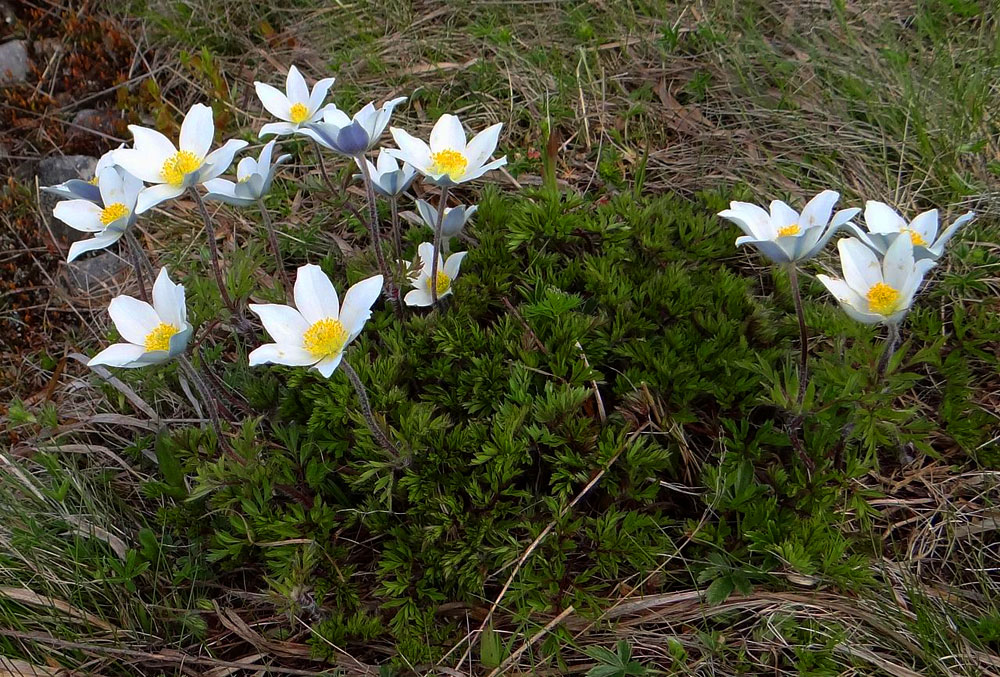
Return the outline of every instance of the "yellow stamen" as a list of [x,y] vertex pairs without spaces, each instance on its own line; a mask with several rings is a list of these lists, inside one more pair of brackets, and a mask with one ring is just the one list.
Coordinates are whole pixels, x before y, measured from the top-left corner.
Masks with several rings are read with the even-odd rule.
[[787,226],[783,227],[778,230],[778,237],[782,237],[786,236],[797,235],[800,233],[800,227],[796,222]]
[[292,123],[297,124],[301,123],[309,117],[309,108],[304,104],[300,103],[296,103],[290,107],[290,119]]
[[165,161],[161,170],[161,174],[165,182],[173,186],[179,186],[183,184],[186,175],[197,170],[201,167],[203,160],[191,152],[182,150],[176,153]]
[[[439,270],[437,273],[437,296],[440,297],[448,291],[451,285],[451,278],[445,273]],[[429,292],[432,292],[431,276],[428,276],[426,280],[427,287]]]
[[324,359],[336,356],[342,351],[346,343],[348,335],[342,324],[337,320],[326,318],[315,322],[305,333],[303,337],[303,348],[317,359]]
[[102,210],[99,218],[102,224],[106,226],[122,217],[128,215],[130,211],[123,203],[114,203],[109,205]]
[[884,315],[890,315],[898,309],[898,304],[900,296],[900,292],[894,288],[882,282],[879,282],[872,286],[867,293],[867,297],[869,308],[872,312]]
[[161,323],[146,335],[145,342],[145,348],[147,352],[160,351],[168,351],[171,337],[179,332],[178,328],[166,323]]
[[911,239],[913,246],[927,246],[927,242],[920,233],[912,229],[903,229],[902,232],[904,233],[908,233]]
[[430,173],[435,174],[443,174],[448,175],[451,179],[456,181],[464,175],[468,162],[467,158],[461,153],[457,151],[448,149],[431,154],[432,163],[429,169]]
[[98,178],[95,174],[95,176],[88,180],[87,183],[88,183],[95,186],[98,185]]

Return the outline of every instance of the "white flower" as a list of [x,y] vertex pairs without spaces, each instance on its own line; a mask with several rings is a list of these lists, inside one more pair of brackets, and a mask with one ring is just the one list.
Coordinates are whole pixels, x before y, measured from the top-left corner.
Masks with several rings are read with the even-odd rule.
[[324,110],[323,103],[331,86],[336,79],[332,77],[322,79],[315,83],[310,94],[307,82],[293,64],[289,69],[286,79],[286,90],[284,94],[271,85],[260,82],[254,82],[257,95],[266,110],[284,122],[265,124],[259,132],[260,137],[267,135],[285,135],[297,132],[303,125],[320,120]]
[[374,189],[379,194],[386,197],[397,197],[409,188],[416,176],[416,172],[410,164],[403,163],[401,168],[394,157],[393,157],[383,149],[378,153],[374,166],[366,157],[356,157],[355,160],[361,169],[361,162],[367,163],[368,170],[371,177]]
[[265,329],[276,342],[260,346],[249,354],[249,365],[254,366],[268,363],[312,367],[328,378],[340,363],[346,346],[358,336],[371,315],[371,308],[382,291],[383,277],[378,275],[362,280],[346,291],[342,307],[332,283],[317,265],[304,265],[298,269],[293,294],[296,307],[276,304],[250,304],[249,308],[260,317]]
[[[97,185],[100,176],[104,169],[116,166],[113,157],[116,151],[125,147],[122,143],[118,149],[107,152],[99,158],[94,170],[94,174],[91,180],[77,179],[71,179],[57,185],[42,187],[42,190],[54,195],[70,199],[81,199],[99,203],[101,199],[100,192]],[[119,168],[119,172],[123,175],[129,174],[123,169]]]
[[278,166],[291,158],[290,154],[281,155],[272,163],[272,154],[276,142],[272,140],[263,147],[258,159],[247,157],[240,160],[237,166],[237,182],[218,178],[205,181],[204,186],[208,192],[205,196],[205,200],[217,200],[238,206],[248,206],[256,204],[259,199],[268,193]]
[[108,310],[118,332],[126,342],[110,346],[91,359],[87,366],[101,365],[134,368],[165,362],[184,351],[192,333],[192,327],[187,321],[184,286],[170,282],[166,268],[161,268],[152,290],[153,304],[125,296],[118,296],[111,301]]
[[377,110],[371,101],[351,118],[345,113],[334,106],[328,106],[323,115],[323,121],[304,125],[299,132],[313,139],[324,147],[350,157],[359,157],[375,146],[388,124],[394,108],[406,100],[406,97],[399,97],[386,102]]
[[135,211],[137,196],[144,186],[140,180],[112,166],[106,166],[98,176],[98,203],[85,199],[72,199],[59,202],[52,211],[55,217],[75,230],[94,234],[94,238],[73,242],[69,250],[68,261],[73,261],[85,252],[107,247],[119,240],[130,226],[134,224],[136,216]]
[[226,171],[231,164],[235,153],[247,145],[246,141],[231,139],[221,147],[209,153],[214,138],[214,124],[211,107],[196,103],[186,115],[181,126],[179,138],[179,149],[163,134],[155,130],[135,125],[128,125],[134,137],[134,148],[115,150],[114,160],[127,171],[145,182],[155,184],[143,189],[139,196],[135,212],[140,214],[166,200],[180,196],[186,189],[217,177]]
[[860,238],[879,254],[884,254],[897,236],[903,233],[908,234],[913,244],[914,257],[918,259],[928,258],[936,260],[943,255],[945,246],[961,226],[973,219],[976,213],[970,211],[960,217],[938,237],[939,222],[938,210],[934,209],[921,213],[908,223],[891,207],[879,201],[867,201],[864,214],[866,228],[868,232],[859,234]]
[[901,321],[910,308],[915,294],[928,270],[936,264],[932,259],[915,260],[911,238],[904,237],[895,239],[881,262],[861,240],[854,238],[841,239],[838,244],[844,280],[834,279],[822,274],[816,276],[837,299],[846,313],[856,320],[866,324],[882,323],[895,324]]
[[830,219],[832,210],[839,198],[839,193],[826,189],[811,200],[800,214],[781,200],[771,201],[769,213],[757,205],[734,201],[730,203],[730,209],[722,211],[718,215],[736,224],[745,234],[734,242],[738,246],[749,244],[776,263],[784,263],[802,261],[810,258],[820,251],[840,228],[846,227],[856,234],[862,232],[849,220],[859,213],[861,209],[853,208],[839,211]]
[[398,128],[392,127],[390,131],[399,149],[386,150],[398,159],[408,163],[435,184],[451,186],[476,179],[488,171],[496,169],[507,164],[506,156],[494,161],[487,162],[496,149],[502,124],[498,123],[477,134],[472,140],[466,143],[466,136],[459,118],[445,113],[435,124],[430,134],[429,145]]
[[[472,216],[478,211],[478,206],[470,206],[461,205],[451,208],[445,208],[442,226],[443,246],[447,251],[447,243],[449,239],[458,235]],[[416,202],[417,210],[423,222],[433,230],[436,228],[438,216],[437,208],[419,198]]]
[[[426,242],[419,245],[418,254],[422,264],[422,268],[416,278],[410,280],[414,288],[406,294],[404,301],[407,305],[423,307],[432,305],[433,301],[431,286],[432,265],[434,252],[432,243]],[[461,263],[468,252],[458,252],[453,254],[445,261],[438,254],[437,285],[437,294],[438,300],[452,293],[453,280],[458,276]]]

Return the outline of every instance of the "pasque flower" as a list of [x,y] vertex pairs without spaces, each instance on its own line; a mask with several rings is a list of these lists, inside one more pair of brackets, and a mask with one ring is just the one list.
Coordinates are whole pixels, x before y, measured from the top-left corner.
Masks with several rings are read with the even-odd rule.
[[272,140],[264,146],[258,158],[245,157],[237,164],[237,181],[235,182],[220,178],[205,180],[204,187],[208,192],[205,196],[205,200],[216,200],[239,206],[248,206],[256,204],[258,200],[269,192],[274,175],[279,165],[291,158],[290,154],[280,155],[272,164],[272,155],[276,142]]
[[[125,147],[123,143],[118,149],[107,152],[99,158],[96,164],[92,180],[76,179],[71,179],[59,184],[42,187],[42,190],[56,196],[71,199],[81,199],[100,204],[101,198],[98,186],[99,178],[104,169],[116,166],[113,156],[116,151]],[[117,168],[122,175],[127,174],[124,169]]]
[[835,279],[821,274],[816,276],[836,298],[846,313],[860,322],[868,324],[883,323],[893,325],[898,324],[910,309],[915,295],[927,271],[936,264],[932,259],[914,260],[914,247],[909,237],[897,237],[889,247],[881,261],[873,251],[860,240],[855,238],[841,239],[838,243],[843,279]]
[[[434,250],[432,243],[426,242],[419,245],[418,253],[422,266],[416,277],[410,280],[414,288],[406,294],[404,301],[407,305],[422,307],[432,305],[434,301],[431,286]],[[454,279],[458,276],[461,263],[468,252],[456,252],[444,260],[438,255],[436,282],[437,287],[436,291],[438,300],[451,293]]]
[[178,149],[166,136],[155,130],[135,125],[128,126],[134,137],[134,147],[115,151],[114,160],[127,171],[145,182],[153,184],[140,192],[135,211],[140,214],[162,202],[179,196],[187,189],[219,176],[231,165],[235,153],[247,145],[246,141],[230,139],[221,147],[209,153],[214,135],[214,124],[211,108],[203,104],[194,104],[181,124]]
[[[441,227],[443,248],[447,251],[449,239],[458,235],[477,210],[478,206],[470,206],[461,205],[451,208],[445,208]],[[416,204],[417,210],[424,223],[433,230],[436,226],[438,219],[437,209],[425,200],[417,199]]]
[[813,197],[800,214],[781,200],[773,200],[770,205],[770,213],[751,203],[732,201],[729,208],[718,215],[736,224],[746,234],[735,241],[736,246],[749,244],[775,263],[785,263],[801,261],[811,258],[825,246],[837,230],[845,226],[856,234],[861,231],[849,221],[861,211],[856,208],[840,210],[831,218],[832,210],[840,195],[833,190],[826,190]]
[[416,170],[411,166],[405,163],[400,166],[396,159],[382,148],[377,156],[375,165],[365,157],[357,157],[356,161],[361,169],[361,162],[366,163],[375,192],[385,197],[397,197],[403,193],[409,188],[416,176]]
[[152,290],[153,304],[127,296],[118,296],[111,301],[108,310],[118,332],[126,342],[110,346],[99,353],[88,362],[88,366],[102,365],[118,367],[136,368],[164,362],[182,353],[185,349],[192,333],[192,327],[187,321],[184,287],[170,281],[166,268],[161,268]]
[[249,362],[251,366],[269,363],[312,367],[325,377],[329,377],[341,362],[346,346],[358,336],[371,315],[371,308],[381,293],[384,277],[378,275],[362,280],[348,289],[341,306],[334,285],[318,266],[309,264],[298,269],[293,292],[295,307],[277,304],[250,304],[249,308],[260,317],[265,329],[276,342],[260,346],[249,354]]
[[971,210],[960,217],[938,236],[939,222],[938,210],[934,209],[921,213],[908,222],[887,204],[876,201],[867,201],[864,216],[867,233],[862,233],[857,236],[879,254],[885,254],[896,238],[902,234],[908,235],[913,245],[913,254],[916,259],[928,258],[936,260],[943,255],[945,246],[961,226],[969,222],[976,216]]
[[428,144],[401,129],[393,127],[390,131],[399,149],[387,149],[388,153],[400,160],[408,163],[433,183],[444,186],[451,186],[477,179],[488,171],[496,169],[506,164],[506,157],[488,162],[497,146],[502,123],[495,124],[478,134],[467,143],[464,129],[458,117],[445,113],[435,124],[431,132]]
[[135,209],[137,197],[143,186],[140,180],[112,166],[105,166],[98,178],[98,200],[74,199],[58,202],[53,211],[54,216],[75,230],[95,234],[92,238],[72,243],[67,260],[72,261],[86,252],[107,247],[116,242],[123,236],[127,228],[134,224],[136,216]]
[[352,117],[334,106],[329,106],[324,110],[322,122],[313,122],[305,125],[298,131],[313,139],[324,147],[350,157],[359,157],[374,147],[388,124],[394,108],[406,100],[406,97],[399,97],[383,103],[377,110],[371,101]]
[[306,80],[293,64],[287,72],[285,93],[266,83],[254,82],[256,94],[266,110],[282,121],[265,124],[259,132],[259,136],[292,134],[300,130],[303,125],[320,120],[325,108],[323,104],[329,90],[335,81],[333,77],[322,79],[316,82],[310,92]]

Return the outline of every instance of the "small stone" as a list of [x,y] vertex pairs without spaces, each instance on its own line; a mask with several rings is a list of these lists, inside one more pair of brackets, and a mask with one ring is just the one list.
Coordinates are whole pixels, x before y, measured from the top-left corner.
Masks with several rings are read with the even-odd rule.
[[108,283],[128,267],[127,263],[115,251],[101,251],[87,254],[67,265],[67,270],[70,286],[73,291],[91,295],[105,292],[108,287]]
[[27,78],[29,62],[25,40],[15,40],[0,44],[0,85],[22,82]]
[[[52,156],[39,161],[37,171],[37,179],[39,187],[51,186],[72,179],[91,179],[96,168],[97,159],[89,156],[74,155],[70,156]],[[53,217],[53,210],[56,204],[64,199],[41,191],[39,208],[50,233],[55,240],[54,244],[66,255],[72,242],[88,237],[88,234],[73,229]]]
[[83,109],[76,114],[72,121],[69,136],[82,136],[87,137],[92,136],[87,130],[95,131],[105,135],[115,135],[115,117],[107,111],[103,111],[94,109]]

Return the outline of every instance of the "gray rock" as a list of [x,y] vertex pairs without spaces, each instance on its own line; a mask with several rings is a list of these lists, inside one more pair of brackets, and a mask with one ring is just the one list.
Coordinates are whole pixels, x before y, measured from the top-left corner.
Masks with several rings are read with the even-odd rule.
[[27,78],[29,62],[25,40],[15,40],[0,44],[0,85],[22,82]]
[[131,266],[114,251],[102,251],[85,255],[73,262],[66,264],[70,287],[72,291],[92,295],[107,291],[110,282],[124,271]]
[[[37,169],[37,178],[39,187],[54,185],[72,179],[91,180],[96,167],[97,159],[89,156],[75,155],[71,156],[52,156],[39,161]],[[88,234],[74,230],[53,217],[53,210],[56,204],[63,199],[41,191],[39,207],[43,219],[54,240],[55,245],[61,249],[64,254],[68,253],[69,246],[72,242],[88,237]]]

